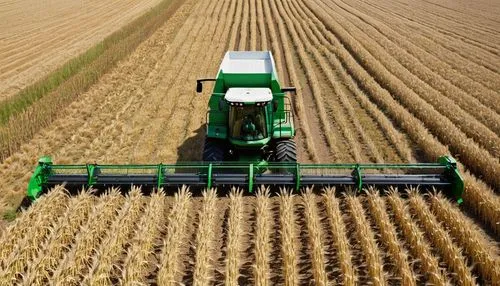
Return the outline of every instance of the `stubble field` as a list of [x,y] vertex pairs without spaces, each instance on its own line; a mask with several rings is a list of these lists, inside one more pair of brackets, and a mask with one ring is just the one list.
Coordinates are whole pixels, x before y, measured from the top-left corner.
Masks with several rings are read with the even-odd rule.
[[63,106],[47,126],[10,151],[0,165],[1,198],[10,207],[21,200],[36,159],[43,154],[52,155],[56,163],[150,163],[200,160],[204,134],[205,113],[209,94],[197,95],[194,90],[195,78],[214,75],[226,50],[272,50],[282,84],[297,87],[297,95],[292,98],[298,130],[299,161],[304,162],[432,162],[443,153],[457,157],[467,185],[461,207],[438,194],[423,196],[408,190],[370,190],[362,196],[343,195],[333,189],[307,191],[291,196],[287,191],[271,196],[262,188],[256,196],[243,196],[237,190],[229,195],[211,192],[193,196],[185,188],[174,195],[159,193],[145,198],[136,190],[125,198],[113,191],[97,198],[86,193],[70,198],[59,187],[17,217],[2,233],[0,260],[2,281],[29,285],[49,282],[85,284],[185,283],[268,284],[369,284],[494,284],[500,281],[500,198],[498,194],[500,187],[500,104],[500,42],[499,5],[494,1],[478,1],[473,6],[467,1],[346,1],[185,0],[145,42],[69,104]]
[[161,0],[125,1],[76,1],[72,0],[40,1],[27,0],[17,1],[4,1],[0,1],[0,38],[2,42],[0,46],[0,91],[1,99],[8,97],[44,75],[81,52],[86,50],[109,34],[143,13],[158,4]]

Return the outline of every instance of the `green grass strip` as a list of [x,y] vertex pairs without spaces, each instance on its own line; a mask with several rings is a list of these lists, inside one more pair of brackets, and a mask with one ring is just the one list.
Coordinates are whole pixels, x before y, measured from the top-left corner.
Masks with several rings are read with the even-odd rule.
[[0,161],[18,150],[20,145],[29,140],[40,130],[50,125],[52,121],[59,117],[62,110],[86,91],[121,60],[125,58],[167,21],[181,4],[182,0],[164,0],[155,7],[114,33],[79,56],[69,61],[60,68],[51,73],[43,79],[28,87],[12,97],[0,103]]
[[[132,22],[107,37],[101,42],[92,47],[82,54],[70,60],[60,67],[42,79],[18,92],[18,93],[0,102],[0,125],[4,125],[15,115],[25,110],[39,99],[53,91],[70,78],[92,63],[106,52],[124,41],[128,41],[134,45],[131,50],[135,49],[140,42],[134,41],[128,37],[138,31],[145,33],[139,37],[143,39],[153,33],[155,29],[150,29],[158,20],[162,23],[167,19],[160,19],[164,11],[174,1],[170,0],[165,0]],[[109,62],[109,66],[103,68],[105,72],[118,61],[129,53],[125,53],[119,55]],[[102,74],[102,70],[96,70],[97,74]],[[99,78],[94,78],[93,83]],[[86,86],[81,87],[86,88]]]

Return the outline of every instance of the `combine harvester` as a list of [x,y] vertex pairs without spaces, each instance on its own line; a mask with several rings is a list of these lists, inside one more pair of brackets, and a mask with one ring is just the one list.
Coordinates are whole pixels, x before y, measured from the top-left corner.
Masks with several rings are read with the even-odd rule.
[[130,189],[131,185],[139,186],[146,192],[159,188],[167,189],[184,185],[201,188],[236,186],[243,187],[251,194],[257,185],[265,185],[291,188],[296,190],[309,186],[343,186],[359,190],[368,186],[382,187],[393,186],[418,186],[422,189],[436,188],[442,190],[459,203],[461,202],[464,184],[454,159],[447,156],[440,157],[437,163],[394,164],[302,164],[297,162],[294,121],[290,100],[285,94],[296,92],[294,87],[281,87],[277,77],[274,61],[271,52],[227,52],[223,60],[216,78],[197,80],[196,91],[201,94],[204,82],[211,81],[215,82],[207,114],[206,136],[203,154],[203,162],[149,165],[101,165],[97,164],[75,165],[54,165],[49,157],[42,157],[29,183],[27,197],[32,201],[54,186],[64,184],[69,191],[79,191],[82,187],[103,190],[113,186],[125,191]]

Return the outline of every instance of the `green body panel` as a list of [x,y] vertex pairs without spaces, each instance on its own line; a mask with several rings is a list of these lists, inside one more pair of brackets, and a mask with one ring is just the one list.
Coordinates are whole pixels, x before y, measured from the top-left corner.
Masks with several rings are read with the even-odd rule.
[[43,184],[46,183],[51,171],[52,162],[51,158],[47,156],[43,156],[38,160],[38,165],[35,169],[33,174],[28,184],[27,193],[27,197],[32,201],[36,199],[41,193]]
[[[209,110],[207,114],[207,138],[211,138],[225,140],[236,148],[248,148],[261,147],[269,144],[271,140],[293,138],[295,134],[290,104],[287,105],[287,98],[281,90],[281,87],[274,72],[268,73],[246,73],[236,74],[226,73],[221,69],[218,74],[215,83],[208,105]],[[229,104],[223,100],[227,89],[235,87],[262,87],[271,89],[273,95],[273,99],[276,103],[277,109],[273,111],[273,104],[269,104],[265,106],[266,114],[266,125],[268,132],[268,139],[253,141],[233,140],[228,136],[229,116]]]

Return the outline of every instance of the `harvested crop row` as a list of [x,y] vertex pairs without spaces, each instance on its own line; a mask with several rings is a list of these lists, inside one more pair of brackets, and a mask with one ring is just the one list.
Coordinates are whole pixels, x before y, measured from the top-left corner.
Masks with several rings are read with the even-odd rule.
[[[290,80],[297,89],[297,98],[293,101],[296,114],[300,118],[299,122],[301,130],[304,135],[304,144],[311,161],[315,162],[319,162],[318,152],[313,141],[310,128],[309,121],[304,105],[305,101],[302,95],[302,87],[298,78],[293,59],[290,52],[291,48],[286,38],[286,33],[282,24],[281,21],[277,21],[278,32],[273,24],[268,25],[271,42],[272,46],[273,54],[276,58],[277,68],[282,67],[283,68],[286,63],[286,70],[288,73]],[[265,1],[263,6],[266,17],[270,21],[275,21],[270,7],[272,3]],[[284,70],[280,72],[283,74]]]
[[[394,100],[410,114],[406,115],[406,123],[409,118],[419,119],[425,124],[425,128],[431,131],[444,143],[449,145],[452,152],[460,153],[461,161],[475,173],[483,175],[485,180],[493,186],[500,186],[499,163],[495,158],[471,139],[466,136],[448,119],[440,114],[404,84],[395,75],[390,73],[380,62],[378,58],[373,55],[358,41],[334,18],[324,12],[324,7],[307,2],[306,5],[323,20],[325,24],[341,42],[336,39],[338,45],[344,48],[358,60],[360,65],[357,69],[362,68],[364,73],[368,73],[371,79],[388,89],[391,93],[387,92],[388,100]],[[377,101],[385,101],[386,99],[371,97]],[[391,94],[398,94],[397,98]]]
[[[395,128],[393,124],[364,93],[352,77],[344,68],[340,62],[329,48],[332,44],[324,37],[327,33],[323,24],[314,17],[309,10],[299,7],[296,1],[292,3],[296,5],[296,11],[302,13],[300,19],[304,19],[308,19],[308,25],[303,26],[308,30],[307,34],[311,42],[311,50],[317,49],[324,57],[319,61],[321,69],[325,69],[327,64],[331,67],[327,70],[333,69],[337,71],[343,84],[347,85],[357,101],[373,119],[377,123],[377,127],[383,130],[387,139],[392,143],[391,147],[395,149],[403,161],[414,161],[413,156],[406,140],[399,131]],[[334,79],[329,77],[329,81]],[[365,126],[364,131],[368,131]],[[304,22],[303,20],[298,21]]]
[[[323,93],[327,94],[322,97],[326,104],[327,109],[331,111],[334,123],[335,121],[341,130],[342,135],[346,140],[346,145],[351,146],[351,151],[353,159],[358,162],[367,162],[369,157],[372,161],[382,163],[384,160],[377,147],[365,131],[366,126],[362,126],[358,119],[360,115],[356,113],[343,89],[333,73],[315,47],[320,46],[314,37],[313,45],[309,46],[308,51],[313,54],[316,64],[319,65],[325,76],[324,78],[330,85],[334,92],[337,96],[328,95],[329,91]],[[297,24],[297,31],[300,36],[298,42],[307,42],[306,35],[311,35],[311,31],[307,28],[303,29],[303,27]],[[298,19],[306,18],[301,15],[296,14],[292,16]],[[367,151],[363,153],[362,146],[367,146]],[[293,23],[305,23],[302,19]],[[340,98],[340,106],[336,100]],[[295,13],[299,12],[293,8]],[[292,9],[288,6],[288,11]]]
[[[378,50],[377,53],[384,51],[391,51],[390,55],[376,56],[387,67],[422,98],[434,106],[435,109],[452,120],[458,126],[471,125],[477,127],[471,132],[468,127],[462,127],[461,129],[483,146],[491,150],[495,148],[495,142],[499,140],[494,132],[498,133],[498,127],[499,115],[492,110],[478,103],[477,99],[468,97],[469,95],[458,89],[450,83],[442,78],[428,67],[415,58],[407,51],[384,36],[377,25],[371,25],[366,22],[371,20],[359,15],[356,11],[349,10],[343,13],[341,9],[338,13],[338,18],[343,17],[351,23],[346,26],[352,34],[355,30],[360,42],[371,43],[371,45],[365,45],[366,47]],[[339,6],[343,8],[347,8],[343,5]],[[497,138],[492,140],[486,138]],[[361,21],[358,17],[362,17]]]
[[[380,1],[376,4],[370,2],[370,5],[376,7],[385,13],[389,12],[392,18],[397,20],[401,19],[404,23],[403,25],[396,24],[400,29],[408,33],[410,37],[418,41],[424,41],[438,48],[443,53],[441,59],[454,64],[454,67],[461,71],[465,74],[472,77],[477,81],[490,88],[494,91],[498,89],[498,83],[494,82],[488,83],[488,80],[495,78],[495,74],[498,68],[491,59],[494,55],[484,49],[472,46],[472,47],[462,39],[440,33],[436,33],[435,29],[421,22],[417,22],[403,13],[394,14],[393,8],[387,7],[386,1]],[[467,66],[461,66],[457,63],[463,60],[469,63]],[[379,3],[383,3],[384,7],[377,7]],[[419,44],[426,49],[425,44]],[[416,29],[417,33],[410,33]],[[439,52],[435,54],[439,57]]]
[[[308,58],[303,43],[297,40],[299,37],[290,18],[284,15],[282,7],[273,2],[271,6],[273,13],[280,13],[284,22],[286,28],[287,28],[290,39],[291,39],[297,53],[300,63],[303,68],[303,72],[305,73],[309,88],[311,89],[312,97],[318,111],[317,115],[319,118],[321,132],[325,137],[331,153],[337,156],[342,154],[339,148],[341,144],[336,135],[335,137],[336,130],[332,128],[330,121],[327,117],[327,113],[322,98],[323,96],[320,87],[320,83]],[[355,148],[356,148],[357,144],[349,144]],[[334,122],[339,119],[334,117]],[[293,51],[284,51],[290,53]],[[359,154],[359,152],[355,152],[355,154]],[[311,114],[308,116],[315,116]],[[353,141],[352,137],[350,141]]]
[[[196,122],[196,128],[199,128],[199,115],[206,113],[191,112],[196,107],[204,101],[192,90],[192,83],[195,82],[197,76],[201,76],[205,69],[210,66],[210,57],[211,53],[215,52],[216,42],[214,38],[216,31],[221,29],[224,18],[219,15],[226,13],[229,6],[229,1],[218,1],[209,3],[208,9],[214,12],[210,13],[205,12],[200,15],[203,17],[193,23],[199,28],[198,34],[195,41],[186,41],[188,47],[186,53],[188,57],[187,61],[178,71],[172,70],[174,77],[172,84],[179,81],[183,83],[174,84],[173,87],[164,91],[166,98],[169,98],[170,112],[167,116],[163,116],[156,118],[153,133],[146,136],[150,142],[148,144],[152,152],[158,156],[157,161],[167,158],[166,160],[171,161],[176,160],[177,153],[172,150],[166,151],[164,146],[181,146],[187,140],[186,136],[188,131],[196,131],[188,129],[191,122]],[[194,160],[199,157],[189,152],[183,152],[184,154],[178,159],[184,161]],[[157,106],[162,104],[162,97],[157,96]],[[206,49],[205,46],[213,46],[213,49]],[[199,70],[199,73],[193,73],[193,70]],[[169,136],[169,134],[176,134],[176,136]]]
[[[400,35],[394,32],[391,28],[372,16],[363,13],[356,9],[352,9],[347,4],[340,6],[350,12],[346,13],[350,20],[360,16],[361,21],[352,20],[357,27],[365,30],[367,35],[385,44],[386,49],[392,51],[397,50],[401,51],[390,53],[394,56],[401,56],[396,59],[415,74],[434,88],[451,99],[462,108],[498,134],[498,119],[499,115],[493,110],[484,105],[476,98],[468,93],[472,91],[462,84],[462,80],[466,82],[470,85],[476,83],[456,72],[453,68],[423,49],[413,44]],[[482,94],[489,92],[486,88],[477,87]],[[374,33],[379,36],[373,37]],[[415,69],[416,65],[420,68]]]

